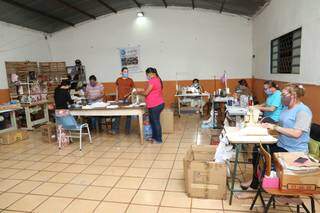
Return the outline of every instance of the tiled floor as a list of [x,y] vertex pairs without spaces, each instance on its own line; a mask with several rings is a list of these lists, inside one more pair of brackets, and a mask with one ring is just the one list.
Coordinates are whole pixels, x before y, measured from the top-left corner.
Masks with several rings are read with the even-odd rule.
[[[59,151],[56,145],[42,142],[39,132],[32,132],[30,138],[26,141],[6,146],[0,146],[0,212],[28,212],[55,213],[62,212],[79,213],[83,212],[120,213],[124,212],[133,213],[198,213],[233,212],[248,212],[251,199],[245,200],[234,199],[233,205],[229,206],[227,201],[219,200],[194,199],[188,198],[184,192],[184,181],[182,160],[187,149],[193,143],[209,143],[209,136],[198,128],[200,121],[197,116],[185,116],[176,119],[175,134],[165,135],[163,145],[149,144],[140,145],[138,136],[135,132],[128,136],[124,135],[112,136],[105,134],[99,134],[94,136],[93,144],[86,144],[82,152],[79,152],[77,143],[71,144]],[[291,212],[291,208],[277,208],[275,212]],[[253,212],[261,212],[261,208],[255,208]],[[317,202],[317,210],[320,208]]]

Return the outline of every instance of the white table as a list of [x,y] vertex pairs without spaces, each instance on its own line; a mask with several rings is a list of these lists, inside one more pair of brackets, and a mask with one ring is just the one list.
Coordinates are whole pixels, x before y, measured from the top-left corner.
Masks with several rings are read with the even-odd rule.
[[[40,101],[38,102],[31,103],[21,104],[21,107],[25,108],[24,109],[26,118],[27,126],[26,130],[33,130],[33,127],[40,124],[45,124],[49,122],[48,104],[48,101]],[[29,110],[33,107],[35,107],[38,106],[42,107],[43,113],[44,113],[44,117],[40,119],[34,120],[31,119],[31,110]]]
[[121,107],[113,109],[102,108],[84,109],[70,109],[70,111],[71,115],[76,116],[105,116],[103,117],[112,116],[138,116],[139,120],[140,134],[140,143],[142,144],[144,143],[143,124],[143,116],[145,112],[145,107],[131,107],[121,106]]
[[228,187],[230,191],[230,194],[229,205],[231,205],[234,192],[241,192],[244,190],[238,190],[234,189],[235,185],[235,181],[237,174],[237,169],[239,161],[239,155],[241,151],[241,145],[244,144],[263,144],[267,145],[274,144],[277,142],[277,138],[274,137],[270,135],[262,136],[246,136],[238,134],[238,133],[240,129],[236,127],[225,127],[224,130],[226,134],[226,136],[230,144],[232,144],[235,146],[236,154],[234,164],[233,172],[231,178],[231,183],[230,185],[228,180]]
[[181,113],[181,106],[183,102],[182,99],[187,98],[200,98],[201,102],[200,111],[201,115],[203,115],[203,110],[204,106],[203,101],[204,97],[206,97],[210,98],[210,94],[208,93],[198,93],[200,94],[195,93],[192,93],[188,94],[176,94],[175,97],[177,97],[178,101],[178,112],[180,117]]
[[11,127],[0,130],[0,134],[3,133],[8,132],[13,130],[17,130],[17,125],[16,120],[15,111],[19,109],[20,108],[14,108],[16,109],[12,109],[0,110],[0,114],[1,114],[9,112],[10,114]]

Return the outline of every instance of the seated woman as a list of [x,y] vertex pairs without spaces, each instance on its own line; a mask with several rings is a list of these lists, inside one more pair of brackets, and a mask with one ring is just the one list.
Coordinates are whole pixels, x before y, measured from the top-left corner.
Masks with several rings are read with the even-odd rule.
[[274,124],[278,122],[280,118],[280,114],[283,108],[281,100],[281,92],[279,89],[277,84],[273,81],[268,81],[264,82],[264,91],[267,97],[265,103],[256,106],[258,109],[264,113],[263,116],[262,122],[265,123],[272,123]]
[[[200,86],[200,82],[199,79],[193,79],[192,83],[193,84],[189,87],[194,88],[194,93],[196,93],[201,94],[203,91],[203,89],[201,85]],[[203,102],[201,98],[199,97],[194,97],[192,98],[191,99],[191,107],[195,107],[200,109],[204,103]],[[199,113],[199,110],[198,110],[195,112]]]
[[[305,94],[305,90],[303,86],[294,84],[288,84],[282,91],[282,102],[285,108],[280,114],[279,125],[269,123],[265,123],[262,125],[266,128],[274,130],[279,133],[278,140],[277,144],[270,145],[270,153],[271,155],[276,152],[308,152],[308,145],[310,138],[310,129],[312,118],[312,113],[310,109],[303,103],[302,103],[301,99]],[[257,172],[258,156],[257,149],[255,149],[253,153],[253,179],[245,183],[242,183],[241,186],[244,190],[250,187],[256,190],[259,184],[257,176],[256,177]]]
[[244,79],[240,79],[242,80],[238,81],[238,84],[236,88],[235,89],[235,94],[238,96],[242,95],[251,96],[252,94],[249,88],[247,81]]
[[68,105],[74,104],[73,103],[73,99],[72,101],[69,90],[70,88],[70,84],[69,80],[62,80],[61,84],[56,88],[55,89],[54,93],[54,97],[56,108],[57,109],[68,109]]

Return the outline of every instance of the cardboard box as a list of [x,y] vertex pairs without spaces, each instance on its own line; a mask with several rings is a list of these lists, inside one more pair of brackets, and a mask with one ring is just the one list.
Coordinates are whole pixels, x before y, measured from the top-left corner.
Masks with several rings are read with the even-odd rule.
[[164,109],[161,113],[160,117],[160,121],[162,129],[162,133],[166,133],[166,134],[175,132],[174,131],[174,112],[170,109]]
[[214,156],[217,146],[205,145],[193,145],[188,151],[184,159],[184,168],[185,186],[186,192],[189,197],[198,198],[221,199],[225,199],[226,197],[227,178],[226,173],[227,172],[225,163],[215,163],[213,160]]
[[29,136],[27,131],[19,130],[12,130],[12,131],[0,134],[0,144],[8,145],[20,141],[27,139]]
[[274,154],[275,158],[275,164],[277,172],[277,174],[280,179],[280,188],[283,189],[301,190],[312,191],[320,191],[320,170],[316,170],[308,172],[293,172],[292,170],[284,169],[279,159],[288,156],[290,159],[294,153],[276,153]]

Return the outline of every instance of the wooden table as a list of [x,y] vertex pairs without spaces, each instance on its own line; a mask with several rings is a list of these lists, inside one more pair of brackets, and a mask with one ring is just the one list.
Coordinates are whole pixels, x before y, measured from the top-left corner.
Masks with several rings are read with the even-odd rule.
[[10,113],[10,115],[11,127],[3,129],[0,130],[0,134],[3,133],[8,132],[14,130],[18,129],[17,128],[17,126],[15,112],[17,110],[21,108],[10,108],[12,109],[8,109],[0,110],[0,114],[4,113],[8,113],[6,112]]
[[234,192],[243,192],[243,190],[238,190],[234,189],[236,176],[237,176],[237,169],[239,161],[239,155],[241,151],[241,148],[243,144],[262,144],[267,145],[274,144],[277,142],[277,138],[274,137],[270,135],[266,136],[247,136],[239,135],[238,133],[240,129],[236,127],[225,127],[224,130],[226,134],[227,140],[228,138],[229,143],[235,146],[236,155],[235,157],[233,173],[231,177],[231,181],[230,185],[228,180],[228,187],[231,193],[230,194],[229,205],[231,205]]
[[198,94],[196,93],[192,93],[190,94],[176,94],[175,97],[177,97],[178,101],[178,112],[180,117],[181,115],[181,106],[183,102],[182,99],[185,98],[200,98],[201,102],[200,112],[202,116],[203,114],[203,110],[204,106],[203,101],[204,97],[206,97],[210,98],[210,94],[206,93],[202,93]]
[[[27,126],[26,130],[33,130],[33,127],[40,124],[44,124],[49,122],[48,102],[49,101],[40,101],[38,102],[21,104],[21,107],[24,108],[26,118]],[[40,119],[32,121],[30,113],[31,113],[30,110],[32,107],[36,107],[36,106],[40,106],[44,107],[42,108],[44,115],[44,117]]]
[[139,120],[140,136],[140,143],[142,144],[144,143],[143,124],[143,116],[145,112],[145,107],[132,107],[120,106],[119,108],[115,108],[111,109],[103,108],[83,109],[70,109],[70,111],[71,115],[76,116],[105,116],[103,117],[112,116],[138,116]]

